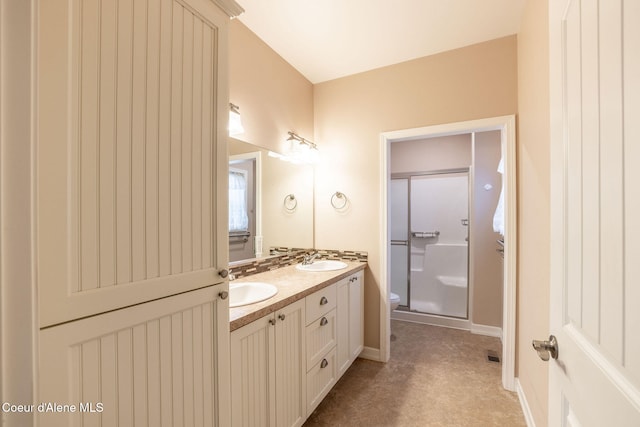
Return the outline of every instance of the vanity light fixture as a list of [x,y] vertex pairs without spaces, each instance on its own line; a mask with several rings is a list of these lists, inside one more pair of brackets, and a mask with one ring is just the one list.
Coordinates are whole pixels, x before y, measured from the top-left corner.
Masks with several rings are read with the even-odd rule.
[[286,142],[290,144],[289,151],[285,157],[293,163],[305,163],[307,164],[316,162],[318,153],[318,148],[315,143],[304,138],[289,130]]
[[295,133],[291,131],[288,132],[289,138],[288,136],[287,141],[291,141],[294,145],[293,141],[297,141],[300,145],[305,146],[307,147],[305,148],[313,149],[317,150],[317,145],[311,141],[307,140],[306,139],[301,137]]
[[244,133],[244,129],[242,125],[241,118],[239,110],[239,106],[232,103],[229,103],[230,110],[229,115],[229,125],[228,127],[229,135],[232,136]]

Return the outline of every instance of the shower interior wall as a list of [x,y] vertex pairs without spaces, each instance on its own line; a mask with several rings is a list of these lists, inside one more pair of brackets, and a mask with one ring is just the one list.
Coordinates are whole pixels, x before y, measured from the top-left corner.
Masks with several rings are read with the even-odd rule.
[[470,237],[469,279],[471,288],[469,304],[472,324],[500,328],[502,324],[502,262],[496,251],[499,234],[493,231],[493,216],[500,192],[502,177],[496,170],[502,153],[500,131],[476,132],[474,139],[471,134],[464,134],[395,142],[391,144],[390,168],[392,174],[463,168],[471,167],[472,189],[470,211],[471,226]]

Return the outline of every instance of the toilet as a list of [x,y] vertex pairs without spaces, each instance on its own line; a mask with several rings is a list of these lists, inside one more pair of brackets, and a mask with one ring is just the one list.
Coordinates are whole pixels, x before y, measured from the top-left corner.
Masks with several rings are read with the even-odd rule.
[[390,304],[392,313],[396,308],[398,308],[400,301],[400,297],[396,294],[392,292],[390,292]]

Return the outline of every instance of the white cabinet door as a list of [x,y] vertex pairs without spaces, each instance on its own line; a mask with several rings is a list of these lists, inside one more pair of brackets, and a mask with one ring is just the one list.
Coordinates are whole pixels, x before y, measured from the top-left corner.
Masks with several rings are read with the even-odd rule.
[[305,353],[305,306],[304,299],[283,308],[274,314],[266,316],[236,330],[231,333],[231,405],[232,409],[231,420],[233,426],[301,426],[306,418],[306,376]]
[[218,294],[225,286],[209,287],[41,330],[39,338],[39,402],[67,405],[64,412],[49,412],[56,408],[47,406],[35,409],[40,426],[136,426],[141,425],[164,426],[190,425],[225,426],[229,425],[228,403],[228,356],[218,354],[218,349],[228,347],[229,337],[226,301],[220,300]]
[[550,331],[557,339],[557,360],[550,359],[549,404],[549,425],[576,426],[640,426],[640,285],[640,169],[637,163],[640,156],[640,2],[631,0],[549,1],[551,128],[551,211],[552,225],[550,305]]
[[80,0],[50,0],[38,3],[37,115],[38,129],[36,168],[36,260],[41,328],[221,282],[218,272],[227,265],[226,205],[226,123],[228,118],[227,61],[227,29],[229,17],[208,0],[160,0],[147,2]]
[[233,331],[231,335],[231,420],[233,426],[276,426],[275,399],[276,395],[275,376],[275,319],[273,313]]
[[350,312],[350,293],[349,278],[346,278],[337,283],[337,317],[336,321],[337,327],[336,361],[338,368],[338,377],[345,373],[350,365],[350,349],[349,340],[350,328],[349,324]]
[[338,377],[342,376],[346,371],[354,360],[359,356],[363,348],[364,332],[364,293],[363,272],[361,271],[341,281],[337,284],[338,299],[337,297],[337,341],[336,356],[338,367]]
[[361,271],[349,278],[349,356],[351,363],[355,360],[363,350],[364,338],[364,273]]
[[280,427],[301,426],[306,418],[306,368],[305,345],[305,300],[300,300],[276,312],[275,343],[276,343],[275,372],[276,396],[275,400],[276,408],[276,425]]

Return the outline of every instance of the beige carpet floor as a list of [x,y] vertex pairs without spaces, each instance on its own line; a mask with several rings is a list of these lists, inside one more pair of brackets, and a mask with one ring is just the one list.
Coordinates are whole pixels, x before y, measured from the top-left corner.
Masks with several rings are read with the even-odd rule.
[[392,321],[391,360],[385,364],[358,358],[306,422],[304,426],[474,426],[505,426],[510,427],[527,426],[516,394],[503,389],[501,383],[501,363],[487,361],[487,350],[501,354],[501,344],[498,338],[475,335],[465,331],[398,321]]

